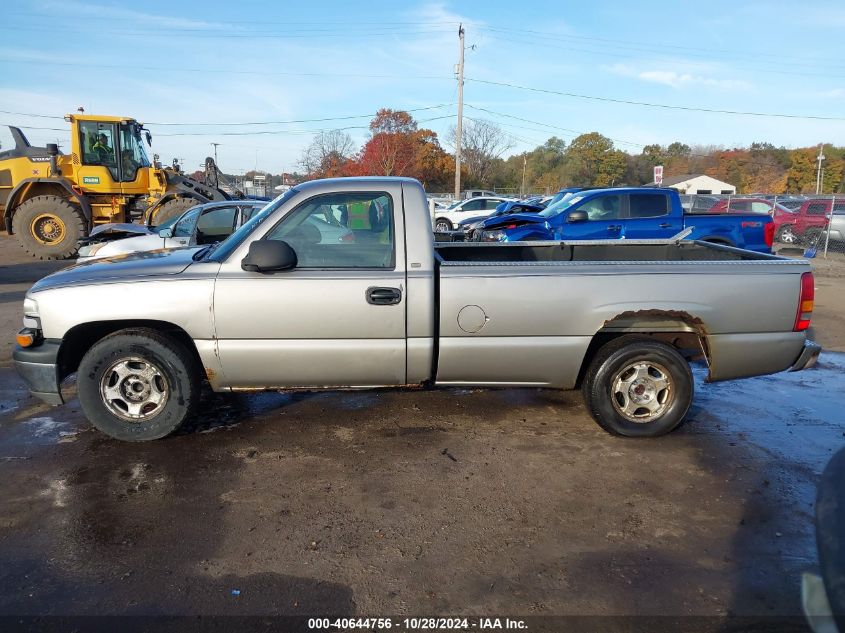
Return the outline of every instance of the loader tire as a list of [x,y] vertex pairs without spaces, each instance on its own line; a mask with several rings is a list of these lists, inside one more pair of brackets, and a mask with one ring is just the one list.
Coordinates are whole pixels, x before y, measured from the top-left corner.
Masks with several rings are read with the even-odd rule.
[[31,198],[17,207],[13,217],[13,231],[24,249],[34,257],[44,260],[57,260],[69,258],[76,254],[79,240],[87,234],[87,223],[80,208],[67,199],[53,195],[42,195]]
[[163,204],[154,212],[151,225],[158,226],[167,220],[181,215],[186,211],[199,203],[196,199],[190,198],[176,198]]

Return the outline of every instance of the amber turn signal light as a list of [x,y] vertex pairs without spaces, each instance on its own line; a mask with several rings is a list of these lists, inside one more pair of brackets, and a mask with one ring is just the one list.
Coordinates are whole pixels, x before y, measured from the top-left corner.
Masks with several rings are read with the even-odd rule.
[[24,348],[29,347],[33,345],[36,339],[35,335],[32,331],[28,330],[23,330],[18,332],[16,336],[16,341],[18,345]]

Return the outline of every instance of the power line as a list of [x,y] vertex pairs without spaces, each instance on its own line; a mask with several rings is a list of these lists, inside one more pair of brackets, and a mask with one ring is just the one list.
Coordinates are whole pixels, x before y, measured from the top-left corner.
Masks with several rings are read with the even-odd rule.
[[[274,121],[232,122],[144,122],[145,125],[170,126],[212,126],[216,127],[231,126],[252,126],[275,125],[322,122],[349,120],[374,117],[379,113],[368,113],[359,115],[347,115],[335,117]],[[0,113],[21,116],[55,119],[65,119],[61,116],[7,111],[0,109]],[[418,112],[451,107],[455,103],[450,103],[423,107],[399,110],[406,112]],[[41,128],[30,127],[26,129],[56,129],[54,128]],[[172,136],[178,134],[159,134],[159,136]],[[185,133],[177,135],[191,135],[191,133]]]
[[767,113],[704,108],[700,107],[674,105],[644,102],[599,96],[558,91],[542,88],[523,86],[510,83],[472,78],[467,77],[465,81],[471,81],[477,83],[517,89],[547,94],[621,104],[666,109],[746,116],[797,119],[837,121],[845,121],[845,117],[833,117],[813,115],[803,115],[779,113]]
[[[651,42],[647,42],[588,36],[582,36],[560,33],[508,27],[504,28],[480,24],[479,29],[509,35],[516,33],[525,34],[534,40],[538,38],[555,41],[566,40],[584,41],[586,43],[600,42],[618,48],[627,48],[634,51],[661,52],[670,49],[681,51],[703,52],[711,55],[717,53],[730,56],[747,57],[742,51],[674,45],[661,42],[658,46]],[[751,59],[767,57],[777,61],[802,59],[807,61],[813,67],[817,67],[819,61],[824,61],[813,57],[790,57],[755,51]]]
[[[203,73],[217,75],[224,74],[262,76],[319,77],[392,79],[407,80],[411,79],[442,80],[452,80],[452,77],[432,75],[400,75],[345,73],[289,72],[221,69],[216,67],[202,68],[187,68],[179,66],[158,67],[152,66],[146,66],[142,68],[134,69],[132,72],[145,71],[159,75],[164,72],[183,75],[187,73]],[[115,64],[111,65],[93,61],[64,62],[40,59],[4,58],[0,56],[0,63],[29,64],[34,64],[42,66],[46,63],[50,66],[66,66],[76,68],[87,65],[95,66],[99,69],[114,69],[126,73],[126,66]]]

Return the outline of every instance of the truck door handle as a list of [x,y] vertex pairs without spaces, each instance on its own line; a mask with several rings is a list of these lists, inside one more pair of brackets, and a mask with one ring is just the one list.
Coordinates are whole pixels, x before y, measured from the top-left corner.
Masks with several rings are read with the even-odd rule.
[[394,305],[401,302],[402,293],[401,289],[388,287],[369,287],[366,292],[366,298],[368,303],[375,305]]
[[672,225],[669,223],[662,223],[658,225],[660,229],[661,228],[670,228]]

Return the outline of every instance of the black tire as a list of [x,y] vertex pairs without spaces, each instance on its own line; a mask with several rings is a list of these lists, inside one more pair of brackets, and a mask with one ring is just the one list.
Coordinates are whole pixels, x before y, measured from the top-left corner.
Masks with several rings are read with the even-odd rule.
[[442,232],[449,231],[453,230],[453,225],[449,219],[445,218],[437,218],[435,221],[435,230]]
[[40,195],[27,200],[16,208],[13,217],[13,230],[23,248],[34,257],[44,260],[57,260],[69,258],[76,254],[79,240],[87,234],[87,222],[80,208],[65,198],[53,195]]
[[[146,441],[162,438],[176,431],[190,415],[199,400],[201,383],[198,366],[194,356],[179,342],[150,329],[124,329],[101,339],[83,357],[77,372],[77,392],[84,414],[98,430],[116,439],[127,441]],[[146,367],[152,367],[157,374],[137,397],[140,399],[153,388],[159,395],[166,394],[163,401],[158,403],[147,402],[142,408],[138,419],[130,420],[114,412],[120,410],[127,416],[132,414],[124,405],[136,395],[133,389],[145,380],[141,375]],[[106,388],[118,391],[122,395],[108,401],[104,392]],[[121,378],[115,366],[139,372]]]
[[[630,437],[656,437],[670,432],[681,424],[691,404],[694,392],[694,383],[689,364],[673,347],[647,338],[632,336],[623,336],[610,342],[599,349],[589,366],[582,383],[582,392],[586,406],[595,421],[604,429],[612,434]],[[634,419],[623,414],[624,400],[640,387],[644,390],[635,394],[641,398],[650,399],[645,403],[659,408],[651,414],[658,416],[650,419],[647,415]],[[638,384],[634,379],[625,395],[615,393],[614,385],[618,381],[623,385],[627,370],[634,364],[648,368],[649,375]],[[651,389],[661,380],[650,373],[656,366],[657,376],[665,374],[666,389],[655,390]],[[648,414],[648,408],[644,406],[634,411],[628,411],[633,415],[640,411]],[[637,402],[630,398],[631,407],[636,407]]]
[[170,219],[179,216],[189,209],[200,203],[194,198],[176,198],[161,205],[153,214],[152,225],[157,226]]
[[811,228],[806,230],[804,234],[800,238],[803,243],[809,246],[817,246],[821,242],[825,232],[820,229],[815,228]]

